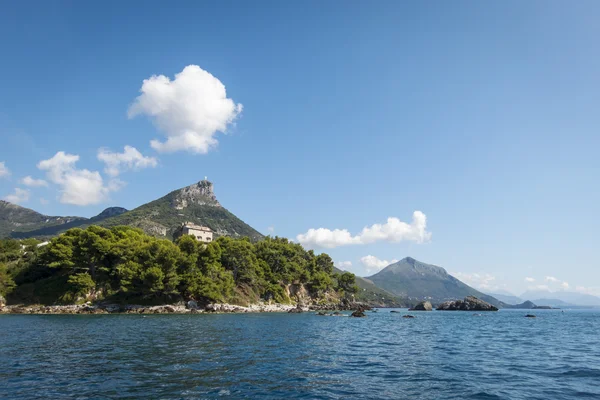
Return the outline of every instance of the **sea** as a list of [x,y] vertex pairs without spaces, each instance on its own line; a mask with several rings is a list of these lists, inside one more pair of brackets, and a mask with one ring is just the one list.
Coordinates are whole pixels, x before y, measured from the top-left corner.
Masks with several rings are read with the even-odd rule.
[[[0,315],[0,399],[212,399],[216,398],[279,399],[600,399],[600,310],[504,310],[486,313],[436,311],[426,312],[381,309],[362,318],[317,316],[313,313],[294,314],[274,313],[251,314],[133,315]],[[526,313],[534,313],[537,318],[525,318]],[[402,318],[411,313],[415,318]]]

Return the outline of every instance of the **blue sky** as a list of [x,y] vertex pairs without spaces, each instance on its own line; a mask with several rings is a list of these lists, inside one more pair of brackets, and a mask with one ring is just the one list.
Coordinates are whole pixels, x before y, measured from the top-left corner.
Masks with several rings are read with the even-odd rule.
[[[600,294],[600,271],[597,252],[600,196],[600,111],[599,3],[593,1],[467,2],[285,2],[101,2],[22,2],[4,5],[0,19],[0,171],[0,195],[46,214],[94,216],[108,206],[119,205],[130,209],[208,176],[221,203],[259,231],[292,238],[323,227],[325,236],[338,238],[324,251],[359,275],[368,275],[387,262],[407,256],[442,266],[476,287],[491,291],[505,289],[518,294],[530,287],[544,286]],[[361,235],[361,229],[386,222],[390,217],[399,219]],[[415,211],[421,211],[427,219],[410,226]],[[142,83],[156,74],[167,77],[151,80],[142,94]],[[107,154],[108,165],[97,157],[100,148]],[[135,148],[138,153],[123,153],[126,145]]]

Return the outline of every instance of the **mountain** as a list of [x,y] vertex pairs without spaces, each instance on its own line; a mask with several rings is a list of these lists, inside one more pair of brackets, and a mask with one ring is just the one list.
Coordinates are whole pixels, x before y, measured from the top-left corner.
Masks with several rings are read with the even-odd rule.
[[518,305],[524,302],[525,301],[521,298],[507,292],[503,292],[505,293],[485,293],[509,305]]
[[80,217],[70,217],[48,216],[42,214],[35,211],[6,201],[0,200],[0,237],[23,237],[24,232],[46,229],[50,231],[59,231],[83,224],[88,219]]
[[411,300],[417,300],[428,299],[435,303],[456,299],[462,299],[467,296],[474,296],[498,307],[503,307],[505,304],[493,297],[480,292],[448,274],[445,269],[438,266],[426,264],[408,257],[388,266],[376,274],[366,278],[379,287],[397,296],[407,297]]
[[154,236],[171,238],[175,228],[184,222],[192,222],[212,228],[219,235],[225,235],[235,237],[247,236],[254,240],[258,240],[264,236],[242,221],[222,206],[215,196],[212,183],[205,179],[195,184],[174,191],[160,198],[129,211],[120,207],[111,207],[96,216],[91,218],[75,217],[49,217],[28,209],[0,200],[0,237],[24,238],[28,237],[45,238],[54,236],[68,229],[76,227],[84,227],[94,224],[107,227],[126,225],[137,227]]
[[530,299],[538,305],[546,305],[560,307],[576,305],[579,306],[600,306],[600,297],[582,293],[575,292],[561,291],[552,292],[548,291],[527,291],[520,296],[524,298]]
[[263,235],[231,213],[219,203],[214,192],[213,183],[207,180],[203,180],[195,184],[173,191],[165,196],[124,213],[103,220],[97,225],[109,227],[120,225],[127,225],[137,227],[152,235],[171,237],[175,229],[181,224],[188,221],[200,225],[208,226],[219,235],[223,236],[240,237],[247,236],[254,240],[262,239]]
[[[366,303],[372,306],[385,307],[405,307],[411,304],[406,298],[399,297],[377,286],[372,281],[355,275],[355,280],[356,284],[359,288],[359,290],[355,297],[357,301]],[[346,272],[334,267],[334,272],[340,274]]]

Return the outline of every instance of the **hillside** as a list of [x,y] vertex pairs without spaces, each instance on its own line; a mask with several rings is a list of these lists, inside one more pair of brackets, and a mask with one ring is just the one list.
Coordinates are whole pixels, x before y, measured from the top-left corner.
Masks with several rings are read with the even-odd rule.
[[[373,282],[365,278],[355,276],[355,282],[359,289],[355,296],[356,300],[362,302],[370,304],[371,306],[386,307],[405,307],[412,304],[405,298],[396,296],[389,292],[376,286]],[[334,267],[334,272],[340,274],[346,272]]]
[[109,227],[120,225],[126,225],[140,228],[149,234],[171,238],[174,230],[180,224],[188,221],[209,227],[215,231],[217,235],[222,236],[240,237],[247,236],[255,240],[261,239],[263,235],[237,217],[222,206],[215,196],[212,183],[205,179],[195,184],[173,191],[165,196],[127,212],[104,220],[99,225]]
[[397,296],[408,297],[410,301],[429,299],[434,303],[439,303],[448,300],[461,299],[467,296],[474,296],[498,307],[503,307],[504,303],[469,286],[447,273],[445,269],[440,267],[423,263],[408,257],[388,266],[376,274],[366,278],[379,287]]
[[35,211],[6,201],[0,200],[0,238],[5,237],[29,237],[23,232],[28,232],[40,230],[45,230],[49,232],[56,232],[80,225],[88,220],[82,217],[70,217],[48,216],[42,214]]
[[254,240],[260,239],[264,236],[242,221],[222,206],[218,201],[213,190],[213,184],[206,179],[195,184],[174,191],[160,198],[138,207],[130,211],[120,207],[112,207],[108,208],[98,215],[91,218],[75,217],[49,217],[28,209],[0,200],[0,237],[26,238],[31,237],[45,239],[54,236],[71,228],[78,227],[84,228],[92,224],[108,227],[124,225],[140,228],[149,234],[159,237],[172,238],[172,234],[176,227],[182,223],[188,221],[207,226],[214,230],[218,236],[226,236],[239,237],[247,236]]

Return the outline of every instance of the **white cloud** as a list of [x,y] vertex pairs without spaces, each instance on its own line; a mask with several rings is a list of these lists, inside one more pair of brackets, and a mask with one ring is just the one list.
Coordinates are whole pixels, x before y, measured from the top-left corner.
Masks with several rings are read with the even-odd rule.
[[547,282],[555,282],[553,283],[559,282],[559,279],[556,278],[552,276],[546,276],[545,279]]
[[45,180],[32,178],[31,176],[27,176],[21,180],[21,183],[25,185],[25,186],[34,187],[44,187],[48,186],[48,184]]
[[25,202],[29,200],[30,193],[28,189],[15,188],[15,192],[12,194],[8,195],[4,197],[4,200],[15,204],[19,204]]
[[313,229],[309,229],[306,233],[297,235],[296,240],[307,247],[336,248],[340,246],[366,244],[381,241],[395,242],[408,241],[419,243],[427,242],[431,237],[431,233],[426,231],[426,215],[420,211],[413,212],[413,221],[409,224],[401,221],[397,218],[390,216],[385,224],[375,224],[370,227],[365,227],[359,234],[354,236],[346,229],[336,229],[332,230],[324,228]]
[[352,262],[350,261],[337,261],[339,262],[335,262],[335,266],[340,269],[343,270],[347,270],[352,267]]
[[485,290],[489,290],[494,289],[499,287],[496,285],[492,285],[492,282],[496,280],[496,277],[488,273],[470,273],[454,272],[456,273],[451,273],[451,275],[473,287]]
[[79,160],[79,156],[65,153],[61,151],[55,154],[52,158],[39,162],[37,166],[41,170],[46,171],[48,179],[61,187],[61,193],[60,202],[63,203],[82,206],[101,203],[108,199],[109,192],[118,190],[124,184],[120,181],[116,180],[110,181],[108,185],[105,185],[100,173],[96,171],[90,171],[86,169],[76,169],[75,164]]
[[5,162],[0,162],[0,178],[2,178],[10,176],[10,170],[5,166]]
[[524,280],[527,282],[535,282],[535,279],[531,277],[526,277]]
[[368,255],[361,258],[360,261],[367,271],[367,272],[371,272],[378,271],[386,267],[391,264],[398,262],[397,258],[390,261],[386,260],[382,260],[372,255]]
[[561,287],[565,289],[569,289],[569,283],[565,281],[563,283],[562,281]]
[[123,153],[116,153],[104,148],[98,150],[97,159],[105,163],[105,167],[104,171],[111,176],[117,176],[122,172],[126,170],[137,170],[150,167],[155,167],[159,163],[155,157],[144,156],[134,147],[125,145]]
[[130,119],[138,115],[147,115],[159,130],[163,132],[167,139],[166,141],[152,140],[150,145],[157,151],[164,152],[187,151],[193,153],[205,154],[219,143],[215,137],[217,132],[225,133],[229,125],[233,123],[243,109],[242,104],[237,104],[227,96],[225,87],[221,81],[208,72],[195,65],[190,65],[186,67],[171,80],[164,75],[154,76],[144,80],[140,91],[141,93],[127,111]]

